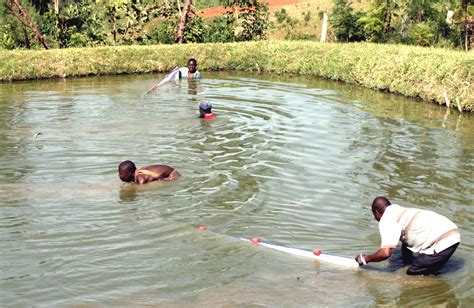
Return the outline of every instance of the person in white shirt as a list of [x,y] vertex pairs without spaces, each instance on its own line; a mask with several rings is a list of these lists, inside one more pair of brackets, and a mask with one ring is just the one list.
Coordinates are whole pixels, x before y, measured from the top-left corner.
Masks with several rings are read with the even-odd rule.
[[178,74],[176,79],[196,79],[201,78],[201,74],[200,73],[197,69],[197,63],[196,59],[192,58],[190,58],[187,63],[187,67],[183,67],[179,68],[179,74]]
[[[372,204],[372,212],[376,220],[379,221],[379,230],[381,237],[381,246],[375,253],[367,255],[361,254],[354,259],[361,265],[371,262],[377,262],[382,261],[390,257],[394,248],[395,248],[400,240],[402,243],[402,257],[405,264],[410,264],[406,274],[411,275],[436,275],[438,271],[448,260],[452,255],[460,243],[460,233],[456,225],[447,218],[431,211],[412,208],[405,208],[395,204],[391,204],[389,200],[385,197],[376,197]],[[413,253],[417,253],[416,258],[413,258]]]
[[147,93],[154,92],[161,86],[173,80],[188,79],[197,79],[201,78],[201,74],[197,69],[197,62],[194,58],[190,58],[187,63],[187,67],[182,67],[180,68],[176,67],[163,79],[158,83],[157,83],[151,88],[147,91],[141,94],[142,99]]

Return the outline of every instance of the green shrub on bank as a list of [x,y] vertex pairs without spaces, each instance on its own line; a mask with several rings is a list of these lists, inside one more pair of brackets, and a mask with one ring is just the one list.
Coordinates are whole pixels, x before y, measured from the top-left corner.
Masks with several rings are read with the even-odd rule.
[[427,48],[399,45],[387,45],[364,43],[336,44],[321,44],[316,42],[288,41],[258,42],[143,46],[133,46],[60,49],[45,51],[0,51],[0,80],[5,81],[12,80],[109,74],[159,72],[169,71],[174,66],[186,63],[189,56],[198,59],[201,70],[236,70],[299,74],[315,76],[358,84],[362,86],[420,98],[466,111],[474,111],[473,77],[474,73],[474,53],[435,48]]
[[464,24],[474,13],[474,1],[442,0],[418,1],[400,1],[372,0],[363,10],[355,10],[352,0],[333,0],[334,5],[329,15],[329,20],[334,34],[338,41],[354,42],[359,41],[365,41],[381,43],[399,43],[423,46],[448,46],[458,48],[469,49],[471,44],[464,40]]

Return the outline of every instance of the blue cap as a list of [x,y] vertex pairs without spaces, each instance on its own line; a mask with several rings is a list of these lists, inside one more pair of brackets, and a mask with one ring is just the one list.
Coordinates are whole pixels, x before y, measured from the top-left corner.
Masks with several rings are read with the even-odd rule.
[[199,108],[203,110],[208,110],[212,108],[212,104],[210,102],[204,101],[199,104]]

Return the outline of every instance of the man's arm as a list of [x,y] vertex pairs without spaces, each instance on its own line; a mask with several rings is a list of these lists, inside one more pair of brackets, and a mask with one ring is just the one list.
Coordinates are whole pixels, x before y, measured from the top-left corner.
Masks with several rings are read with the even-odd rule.
[[[382,248],[378,249],[375,253],[368,255],[362,255],[362,256],[365,260],[366,263],[373,262],[379,262],[387,259],[392,255],[393,249],[394,248],[390,248],[386,247],[388,248]],[[360,255],[356,256],[355,260],[361,265],[364,263],[361,259]]]
[[135,176],[135,183],[140,184],[145,184],[149,182],[152,178],[152,177],[146,174],[139,174]]

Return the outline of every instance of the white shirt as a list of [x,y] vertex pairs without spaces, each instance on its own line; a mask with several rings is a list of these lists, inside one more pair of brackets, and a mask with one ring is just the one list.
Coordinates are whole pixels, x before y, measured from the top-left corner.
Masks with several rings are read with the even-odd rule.
[[[179,73],[175,79],[187,79],[188,77],[189,69],[186,67],[183,67],[179,68]],[[199,71],[197,69],[193,76],[193,79],[196,79],[201,78],[201,75]]]
[[455,244],[460,242],[460,234],[456,225],[447,218],[432,211],[413,208],[406,208],[393,204],[386,208],[379,223],[379,229],[381,236],[381,248],[392,248],[396,247],[399,241],[407,245],[410,250],[417,253],[432,254],[439,252]]

